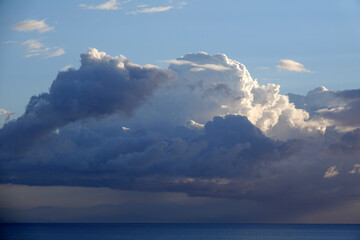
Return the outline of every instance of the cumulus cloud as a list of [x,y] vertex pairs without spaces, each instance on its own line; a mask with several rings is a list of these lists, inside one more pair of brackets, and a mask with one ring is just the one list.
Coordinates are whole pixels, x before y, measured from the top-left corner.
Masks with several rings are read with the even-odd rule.
[[[167,122],[175,122],[178,120],[177,124],[191,120],[201,123],[204,123],[212,118],[213,116],[231,114],[237,114],[246,116],[252,123],[263,131],[268,136],[274,137],[283,140],[297,136],[306,135],[310,133],[316,134],[324,131],[326,127],[321,121],[310,119],[310,114],[302,109],[297,108],[289,101],[288,96],[280,94],[280,86],[275,84],[262,85],[252,78],[244,65],[234,60],[229,59],[225,54],[210,55],[204,52],[200,52],[195,54],[188,54],[175,60],[166,60],[170,64],[169,68],[174,71],[179,75],[180,80],[177,86],[171,94],[166,93],[155,96],[155,101],[162,102],[159,98],[166,97],[167,104],[178,102],[179,95],[184,96],[181,106],[175,108],[183,113],[180,117],[175,111],[172,115],[177,120],[171,120]],[[158,110],[153,109],[154,113]]]
[[5,149],[16,152],[24,150],[34,143],[38,139],[47,134],[56,128],[61,127],[72,121],[94,117],[100,117],[114,113],[118,113],[127,116],[131,115],[138,106],[144,103],[158,86],[168,81],[172,78],[171,72],[152,66],[141,66],[134,64],[127,60],[122,60],[108,56],[103,52],[99,52],[95,49],[90,49],[88,53],[81,55],[81,66],[79,70],[70,69],[65,72],[59,72],[57,77],[50,88],[49,93],[43,93],[37,96],[33,96],[27,106],[25,114],[13,121],[7,123],[0,131],[0,137],[1,149]]
[[306,69],[304,65],[300,63],[290,59],[283,59],[279,61],[276,67],[279,69],[284,70],[298,72],[310,72],[310,70]]
[[310,91],[304,96],[293,94],[288,94],[291,102],[295,104],[297,108],[305,109],[313,119],[322,119],[322,125],[328,127],[333,127],[340,131],[344,132],[354,130],[360,127],[360,90],[356,89],[355,90],[333,91],[327,89],[323,86]]
[[37,31],[41,33],[48,32],[54,30],[54,27],[47,24],[45,22],[46,19],[38,20],[31,19],[27,19],[27,20],[18,23],[14,25],[13,25],[12,29],[16,30],[17,31],[22,31],[26,32],[33,31]]
[[[79,69],[70,69],[59,72],[48,93],[32,97],[23,116],[4,125],[0,132],[0,154],[1,182],[14,184],[101,187],[134,191],[179,192],[194,196],[233,199],[237,201],[246,201],[251,205],[242,205],[270,216],[291,216],[296,219],[339,206],[344,206],[360,197],[360,190],[353,187],[353,182],[360,180],[359,168],[360,130],[353,124],[342,119],[343,109],[357,109],[359,90],[340,91],[336,92],[322,87],[312,90],[305,96],[280,94],[278,85],[272,84],[262,85],[252,78],[244,65],[221,54],[210,55],[203,52],[185,55],[169,62],[169,69],[162,69],[151,65],[139,66],[122,57],[115,58],[91,48],[88,53],[81,55],[81,65]],[[330,109],[338,115],[326,115]]]
[[119,1],[116,0],[110,0],[106,2],[98,5],[93,5],[79,4],[79,7],[86,9],[95,10],[115,10],[122,9],[118,6],[125,3],[130,1],[117,2]]

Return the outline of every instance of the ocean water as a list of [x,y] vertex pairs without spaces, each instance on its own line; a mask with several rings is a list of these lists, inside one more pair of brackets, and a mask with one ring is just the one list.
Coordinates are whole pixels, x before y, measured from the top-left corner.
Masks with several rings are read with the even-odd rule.
[[55,224],[1,224],[1,239],[32,240],[58,240],[62,239],[71,240],[111,240],[115,239],[128,240],[191,240],[255,240],[360,240],[360,225],[330,225],[324,224],[320,225],[306,224],[96,224],[92,223],[88,224],[77,223]]

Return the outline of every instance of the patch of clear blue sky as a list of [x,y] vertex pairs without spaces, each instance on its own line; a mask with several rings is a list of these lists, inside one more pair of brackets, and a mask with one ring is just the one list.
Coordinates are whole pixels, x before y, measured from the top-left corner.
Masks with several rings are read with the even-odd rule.
[[[55,1],[41,0],[35,1],[5,0],[0,2],[0,107],[16,113],[16,117],[23,113],[25,106],[31,96],[48,90],[59,69],[67,65],[79,66],[79,54],[86,51],[90,47],[94,47],[113,56],[123,54],[135,63],[167,66],[158,60],[173,59],[191,52],[205,51],[211,54],[222,53],[246,65],[253,77],[263,84],[271,82],[281,85],[281,93],[293,92],[303,94],[316,87],[323,85],[332,90],[360,88],[359,68],[360,61],[360,2],[355,0],[341,1],[308,1],[239,1],[231,0],[223,1],[185,0],[188,4],[182,8],[159,13],[130,15],[126,13],[139,4],[147,4],[151,7],[159,6],[176,5],[177,1],[132,1],[121,6],[123,9],[113,11],[85,10],[78,7],[80,3],[91,5],[101,4],[107,0]],[[25,47],[19,44],[29,39],[38,39],[50,47],[60,47],[67,51],[64,55],[52,58],[36,57],[25,58]],[[48,25],[56,27],[54,31],[44,33],[32,32],[17,32],[11,29],[12,25],[27,19],[41,20],[45,18]],[[313,73],[300,73],[280,71],[276,70],[276,63],[281,59],[292,59],[304,64]],[[3,41],[16,41],[16,44],[4,44]],[[270,67],[266,71],[258,67]]]

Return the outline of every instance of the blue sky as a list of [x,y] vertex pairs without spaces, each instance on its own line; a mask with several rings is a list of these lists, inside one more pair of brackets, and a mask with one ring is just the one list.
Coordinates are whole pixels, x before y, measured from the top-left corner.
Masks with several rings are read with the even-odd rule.
[[211,1],[189,0],[182,1],[92,0],[64,1],[9,1],[0,1],[0,195],[0,221],[131,222],[239,222],[360,223],[360,192],[356,185],[360,180],[360,73],[360,1]]
[[[193,1],[173,1],[130,1],[119,4],[119,10],[106,10],[84,9],[78,5],[85,4],[95,6],[105,1],[64,1],[60,2],[38,1],[2,1],[0,8],[1,55],[0,60],[0,101],[1,107],[16,113],[16,117],[22,113],[30,96],[46,91],[59,70],[68,65],[79,66],[78,56],[92,46],[113,55],[124,55],[136,63],[143,64],[149,63],[166,67],[167,64],[158,61],[169,59],[174,59],[188,53],[203,51],[213,54],[222,53],[246,65],[253,77],[264,83],[272,82],[281,85],[281,92],[303,94],[316,87],[323,85],[332,90],[359,88],[359,78],[358,67],[360,63],[360,31],[357,27],[360,23],[360,5],[358,1],[302,1],[296,2],[274,1]],[[40,56],[26,58],[25,47],[20,44],[30,39],[41,41],[47,47],[64,49],[65,54],[57,57],[47,58]],[[35,31],[23,32],[14,30],[12,26],[27,19],[42,20],[55,29],[42,33]],[[292,59],[305,65],[312,73],[302,73],[278,71],[276,64],[281,59]],[[147,8],[163,6],[174,6],[168,11],[149,13],[127,14],[142,4],[148,4]],[[17,42],[6,44],[7,40]]]

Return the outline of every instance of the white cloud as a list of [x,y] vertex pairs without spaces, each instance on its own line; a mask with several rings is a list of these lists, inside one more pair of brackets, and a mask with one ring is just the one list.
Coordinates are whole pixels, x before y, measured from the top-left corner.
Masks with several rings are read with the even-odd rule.
[[[192,120],[200,123],[204,123],[210,120],[215,116],[223,116],[227,114],[243,115],[247,117],[255,126],[259,128],[268,136],[280,139],[304,137],[308,135],[317,134],[324,131],[327,126],[321,122],[310,119],[309,113],[303,109],[297,109],[293,103],[289,102],[288,96],[280,94],[280,86],[275,84],[262,85],[252,78],[244,65],[234,60],[229,59],[225,54],[210,55],[204,52],[200,52],[196,54],[188,54],[175,60],[165,60],[170,64],[169,68],[176,72],[179,77],[179,81],[176,92],[164,94],[164,99],[160,100],[155,97],[158,104],[166,103],[166,105],[174,104],[174,113],[167,114],[177,118],[167,122],[175,122],[180,125],[187,121]],[[161,113],[157,113],[167,119],[168,117]],[[168,109],[168,113],[172,111]]]
[[8,121],[10,118],[14,113],[15,112],[11,112],[4,109],[0,108],[0,117],[1,115],[5,116],[5,121]]
[[117,0],[110,0],[106,2],[105,3],[93,6],[94,5],[79,4],[80,7],[85,9],[96,10],[115,10],[122,9],[119,6],[119,5],[124,4],[130,1],[117,2]]
[[128,14],[132,14],[147,13],[152,14],[150,13],[155,13],[168,11],[172,9],[174,7],[172,6],[160,6],[158,7],[143,8],[137,9],[134,11],[128,12]]
[[177,2],[169,1],[169,5],[165,6],[158,6],[152,7],[147,4],[141,4],[137,5],[135,10],[131,11],[128,11],[127,14],[131,14],[135,15],[137,14],[146,13],[150,14],[155,13],[164,12],[168,11],[172,9],[182,9],[188,3],[184,2]]
[[40,40],[34,39],[30,39],[22,43],[21,44],[21,45],[26,46],[26,53],[25,57],[30,57],[39,56],[41,55],[47,58],[59,56],[65,54],[65,50],[62,48],[56,47],[52,47],[52,48],[44,46],[44,45]]
[[190,121],[186,122],[185,126],[190,129],[202,129],[204,128],[204,124],[202,124],[192,120],[188,120]]
[[279,61],[276,67],[279,69],[290,71],[299,72],[310,72],[310,70],[306,69],[304,65],[298,62],[288,59],[283,59]]
[[31,19],[27,19],[27,20],[18,23],[14,25],[13,24],[13,29],[17,31],[26,31],[24,32],[33,31],[37,31],[41,33],[47,32],[52,30],[55,28],[51,26],[50,26],[45,23],[45,19],[41,20],[40,21]]
[[187,5],[187,2],[180,2],[177,4],[177,8],[182,8]]
[[66,66],[60,69],[60,71],[65,71],[74,66],[72,65],[66,65]]
[[14,113],[15,112],[11,112],[6,110],[2,108],[0,108],[0,130],[2,126],[2,125],[9,121],[11,117]]
[[348,172],[351,174],[353,174],[360,173],[360,164],[359,163],[355,163],[357,164],[354,164],[354,168],[350,171]]
[[198,64],[194,62],[190,61],[182,60],[166,60],[162,62],[165,62],[176,65],[190,65],[194,67],[189,70],[195,72],[206,70],[206,69],[210,70],[221,71],[230,70],[230,68],[229,67],[217,64]]
[[40,49],[44,46],[43,45],[39,40],[34,39],[30,39],[26,41],[21,44],[22,45],[26,46],[29,52],[30,50],[30,52],[35,51]]
[[323,177],[326,178],[331,178],[339,174],[339,172],[340,171],[336,170],[336,166],[331,166],[333,167],[329,167],[327,171],[325,173]]
[[141,4],[136,6],[138,8],[143,8],[148,6],[148,4]]
[[7,44],[14,44],[18,42],[16,41],[5,41],[2,43]]
[[65,50],[62,48],[57,48],[57,50],[53,52],[48,53],[47,57],[49,58],[52,57],[60,56],[64,54],[65,54]]
[[271,68],[264,66],[260,67],[258,67],[255,69],[262,70],[268,70]]

